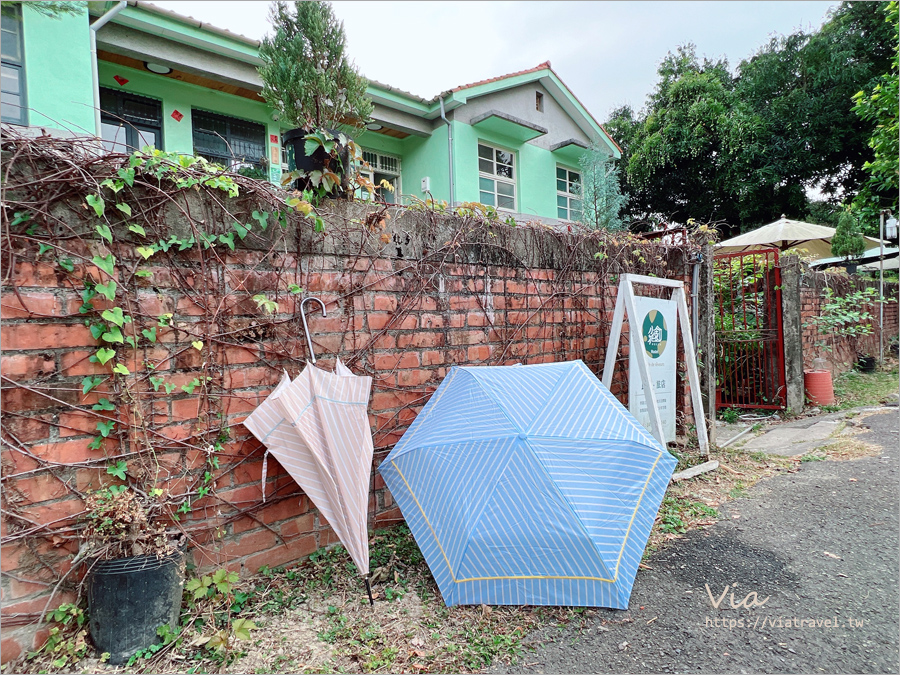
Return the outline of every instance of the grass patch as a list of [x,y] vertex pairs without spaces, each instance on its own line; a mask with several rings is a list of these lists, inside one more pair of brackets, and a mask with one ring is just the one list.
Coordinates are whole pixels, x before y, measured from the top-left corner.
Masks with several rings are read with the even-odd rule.
[[835,411],[855,407],[873,406],[877,405],[889,395],[898,393],[898,362],[893,359],[886,366],[873,373],[863,373],[852,371],[839,375],[834,382],[835,395],[838,399],[836,405],[828,407],[829,411]]

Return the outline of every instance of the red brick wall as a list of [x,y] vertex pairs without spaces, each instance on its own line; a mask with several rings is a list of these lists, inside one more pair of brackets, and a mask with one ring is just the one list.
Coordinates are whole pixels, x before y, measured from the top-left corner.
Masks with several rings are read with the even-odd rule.
[[[866,322],[874,329],[871,335],[855,338],[839,334],[831,335],[819,329],[811,320],[822,312],[823,301],[822,292],[829,286],[837,297],[857,289],[872,288],[878,291],[878,281],[857,276],[811,271],[807,270],[801,278],[801,318],[804,367],[811,368],[816,357],[824,358],[834,374],[845,372],[853,368],[857,360],[857,355],[865,353],[878,357],[879,351],[879,341],[883,338],[879,333],[879,306],[874,303],[864,307],[873,317]],[[898,314],[898,288],[896,282],[885,282],[885,297],[888,301],[883,305],[885,350],[892,336],[897,337],[900,318]],[[830,352],[821,345],[822,341],[833,347]]]
[[[337,355],[356,372],[374,376],[370,413],[377,467],[453,365],[534,363],[582,358],[599,376],[615,301],[617,277],[586,270],[456,263],[425,268],[421,260],[341,254],[295,254],[241,249],[219,253],[219,263],[201,270],[190,255],[180,267],[153,267],[153,282],[144,280],[131,310],[137,321],[172,312],[176,327],[202,321],[215,306],[219,339],[203,353],[191,348],[187,333],[161,328],[159,342],[141,356],[161,362],[157,371],[179,387],[202,373],[211,373],[213,394],[207,398],[176,389],[169,395],[144,387],[152,402],[152,418],[146,421],[154,436],[160,483],[174,495],[202,470],[207,455],[196,443],[204,415],[223,415],[231,433],[221,453],[214,494],[195,501],[181,525],[192,529],[194,560],[198,565],[256,572],[261,565],[285,565],[337,540],[335,534],[291,478],[270,457],[266,482],[266,503],[262,503],[263,448],[240,423],[265,397],[286,370],[295,377],[307,359],[296,298],[281,291],[274,325],[260,326],[260,312],[248,295],[274,289],[287,278],[326,302],[328,317],[313,312],[309,321],[321,367],[331,369]],[[81,395],[83,377],[109,370],[87,361],[97,346],[78,311],[82,301],[50,264],[19,261],[2,293],[3,452],[4,498],[2,569],[4,660],[31,645],[32,628],[15,628],[33,622],[46,604],[49,590],[78,550],[77,517],[84,512],[83,494],[108,480],[105,456],[122,452],[111,439],[98,451],[89,450],[96,421],[91,410],[104,389]],[[373,471],[369,523],[376,527],[399,522],[401,515],[379,474]],[[623,338],[613,391],[627,403],[627,331]],[[679,250],[658,248],[657,253],[668,258],[668,276],[690,282]],[[686,380],[679,395],[680,413],[690,415]],[[17,539],[23,531],[43,536]],[[57,593],[54,605],[72,596]],[[130,410],[118,410],[110,415],[127,416]]]

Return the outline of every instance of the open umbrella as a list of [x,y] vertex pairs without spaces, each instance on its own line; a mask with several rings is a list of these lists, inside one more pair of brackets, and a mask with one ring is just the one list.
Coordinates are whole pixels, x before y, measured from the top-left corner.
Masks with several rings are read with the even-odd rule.
[[676,461],[612,395],[582,361],[507,367],[454,367],[379,468],[427,562],[447,604],[494,604],[626,607],[649,533]]
[[358,377],[338,360],[333,374],[317,368],[304,315],[303,323],[310,349],[310,362],[292,383],[286,372],[276,388],[243,423],[253,435],[263,443],[304,491],[335,531],[363,575],[369,573],[367,523],[367,503],[373,448],[367,410],[372,381],[370,377]]
[[[792,248],[804,248],[817,258],[826,258],[831,256],[831,242],[835,232],[835,228],[790,219],[782,215],[779,220],[716,244],[716,252],[721,253],[737,252],[767,247],[777,248],[783,251]],[[878,239],[865,236],[866,243],[869,248],[880,245]]]

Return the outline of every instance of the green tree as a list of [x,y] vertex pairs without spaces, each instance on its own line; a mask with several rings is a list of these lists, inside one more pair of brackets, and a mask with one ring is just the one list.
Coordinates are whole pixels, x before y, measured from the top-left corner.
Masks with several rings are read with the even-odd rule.
[[860,257],[866,251],[866,245],[862,235],[859,231],[859,225],[857,217],[849,209],[845,209],[840,215],[835,233],[832,239],[831,251],[834,256],[848,259]]
[[642,122],[640,118],[629,105],[624,105],[612,111],[608,119],[603,126],[621,149],[621,157],[618,164],[624,169],[617,171],[620,193],[626,199],[627,211],[625,218],[628,222],[629,229],[636,232],[644,232],[654,230],[656,224],[646,206],[647,199],[643,192],[628,181],[627,169],[637,138]]
[[648,110],[633,140],[628,165],[628,182],[638,201],[633,206],[633,212],[644,217],[684,223],[692,218],[699,222],[724,221],[727,227],[740,222],[740,205],[742,193],[746,190],[746,174],[742,169],[742,149],[756,140],[757,123],[735,93],[727,61],[698,60],[693,45],[686,45],[667,55],[658,69],[660,80],[649,100]]
[[591,229],[619,230],[624,228],[620,215],[628,199],[621,193],[618,173],[614,159],[599,145],[593,143],[591,147],[579,160],[582,171],[582,223]]
[[809,33],[798,31],[787,36],[775,37],[754,55],[739,65],[736,89],[739,96],[750,107],[761,122],[760,138],[763,142],[751,150],[746,163],[754,182],[754,199],[761,204],[772,203],[772,215],[782,212],[799,217],[804,206],[803,200],[783,193],[787,187],[802,191],[816,185],[827,198],[836,203],[856,193],[866,178],[864,167],[872,158],[872,151],[865,145],[875,126],[860,119],[852,110],[852,96],[861,89],[871,89],[879,77],[890,70],[891,46],[897,43],[884,21],[883,2],[844,2],[833,10],[820,30]]
[[285,122],[307,130],[326,129],[362,130],[373,109],[372,103],[366,96],[367,83],[345,53],[346,41],[343,25],[335,16],[330,3],[318,0],[294,1],[293,8],[287,3],[280,0],[270,6],[270,20],[274,33],[263,38],[258,54],[265,64],[258,69],[263,83],[262,95],[266,102],[282,115]]
[[856,205],[871,217],[883,208],[890,208],[897,214],[899,185],[898,181],[898,162],[900,158],[898,115],[898,103],[900,96],[898,85],[898,71],[900,67],[898,56],[898,44],[900,37],[898,26],[898,2],[892,1],[885,6],[886,22],[890,27],[893,47],[893,55],[890,71],[884,73],[868,94],[861,90],[853,98],[855,102],[853,110],[861,119],[876,126],[868,141],[868,147],[874,152],[874,157],[862,166],[869,174],[855,201]]

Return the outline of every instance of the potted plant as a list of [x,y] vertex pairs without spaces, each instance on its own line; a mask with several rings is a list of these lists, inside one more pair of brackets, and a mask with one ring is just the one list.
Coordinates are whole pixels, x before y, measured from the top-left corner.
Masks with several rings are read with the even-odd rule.
[[[90,634],[98,651],[108,653],[110,664],[122,664],[134,654],[157,641],[158,630],[163,624],[175,629],[179,617],[184,583],[186,537],[170,530],[160,501],[133,486],[119,483],[103,487],[88,494],[85,499],[86,511],[81,532],[82,554],[90,561],[87,577],[87,591]],[[116,477],[128,480],[122,461],[116,467]]]
[[296,172],[286,179],[299,178],[298,189],[313,188],[323,194],[349,193],[351,162],[358,158],[359,152],[351,137],[362,130],[373,109],[372,103],[366,96],[367,83],[345,53],[345,35],[342,22],[337,21],[329,2],[315,1],[295,1],[292,8],[287,2],[276,1],[269,10],[273,33],[263,39],[258,53],[265,64],[258,69],[263,83],[262,96],[284,122],[295,127],[284,134],[283,142],[292,148]]

